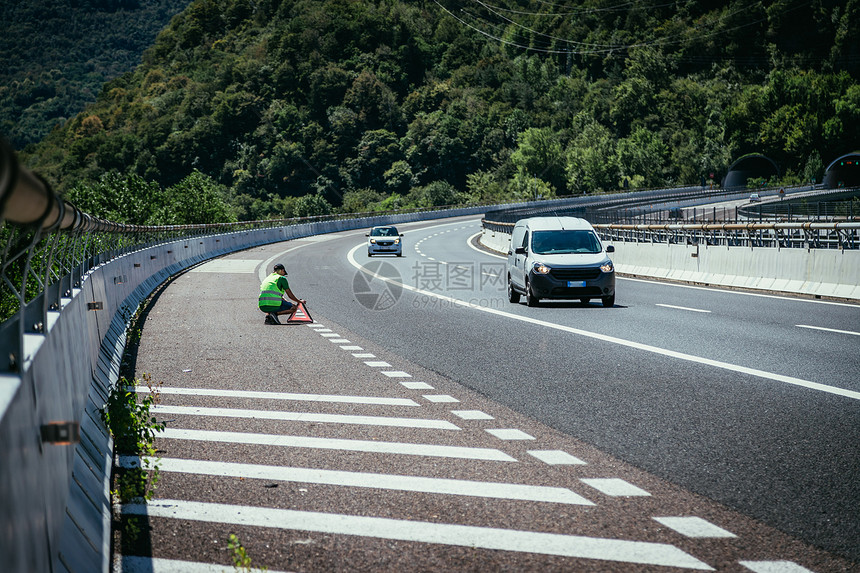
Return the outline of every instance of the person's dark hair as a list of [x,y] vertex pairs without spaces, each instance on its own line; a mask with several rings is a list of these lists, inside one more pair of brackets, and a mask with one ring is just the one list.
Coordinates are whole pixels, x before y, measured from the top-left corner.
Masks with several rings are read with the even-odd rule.
[[281,270],[285,270],[285,268],[283,264],[277,263],[279,264],[275,264],[273,268],[274,271]]

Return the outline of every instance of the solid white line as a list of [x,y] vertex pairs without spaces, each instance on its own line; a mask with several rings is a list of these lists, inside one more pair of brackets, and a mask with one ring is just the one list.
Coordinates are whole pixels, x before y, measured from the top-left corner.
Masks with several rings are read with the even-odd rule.
[[797,324],[796,327],[819,330],[836,333],[843,334],[856,335],[860,336],[860,332],[849,331],[843,330],[820,327],[808,325],[803,325]]
[[454,305],[528,323],[640,350],[744,374],[860,400],[860,392],[854,391],[760,370],[670,350],[615,337],[601,334],[491,308],[422,289],[373,273],[356,261],[355,252],[364,245],[359,244],[347,253],[348,260],[355,268],[380,280],[397,284],[403,289],[450,302]]
[[[204,563],[170,559],[123,555],[121,561],[121,573],[223,573],[227,571],[235,571],[234,567],[220,564]],[[252,566],[248,573],[287,573],[268,569],[264,570]]]
[[[190,395],[275,400],[283,400],[338,403],[403,406],[420,406],[417,402],[410,399],[362,396],[310,394],[255,391],[245,391],[193,388],[169,387],[160,387],[157,392],[163,395]],[[139,393],[149,393],[148,388],[143,386],[135,386],[135,391]]]
[[495,550],[540,554],[705,570],[713,570],[711,567],[672,545],[664,544],[483,527],[291,510],[198,502],[168,499],[153,501],[147,504],[124,504],[122,514],[187,520],[236,525],[244,525],[357,536]]
[[[592,502],[566,488],[495,482],[491,482],[372,473],[289,467],[167,458],[151,458],[160,471],[217,476],[329,485],[439,494],[592,506]],[[122,468],[140,467],[138,456],[122,456],[119,461]]]
[[168,428],[158,434],[159,438],[248,444],[274,446],[322,449],[422,456],[495,461],[516,462],[516,459],[496,449],[393,442],[326,438],[284,435],[210,431]]
[[287,421],[364,425],[449,430],[459,430],[459,427],[445,420],[414,418],[352,415],[262,410],[163,405],[153,405],[150,411],[156,414],[165,414],[241,418],[278,420]]

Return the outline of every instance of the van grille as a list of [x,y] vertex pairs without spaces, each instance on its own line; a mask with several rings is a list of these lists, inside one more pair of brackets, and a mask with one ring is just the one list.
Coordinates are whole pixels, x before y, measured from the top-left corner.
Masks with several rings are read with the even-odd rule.
[[593,267],[591,268],[555,268],[551,269],[550,274],[553,278],[561,280],[586,280],[595,279],[600,276],[601,272],[599,267]]

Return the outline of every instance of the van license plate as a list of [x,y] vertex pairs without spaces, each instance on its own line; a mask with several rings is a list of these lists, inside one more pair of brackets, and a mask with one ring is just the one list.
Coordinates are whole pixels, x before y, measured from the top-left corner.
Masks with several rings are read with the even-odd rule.
[[569,281],[568,280],[567,285],[569,288],[578,287],[585,287],[586,285],[586,281]]

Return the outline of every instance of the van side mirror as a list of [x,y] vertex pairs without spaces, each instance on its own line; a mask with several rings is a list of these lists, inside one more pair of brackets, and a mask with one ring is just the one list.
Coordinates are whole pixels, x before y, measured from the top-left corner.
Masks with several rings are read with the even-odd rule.
[[608,253],[612,253],[615,252],[615,249],[613,245],[608,245],[606,248],[606,252]]
[[517,254],[526,254],[526,250],[525,247],[519,246],[521,247],[516,247],[514,251],[516,255]]

